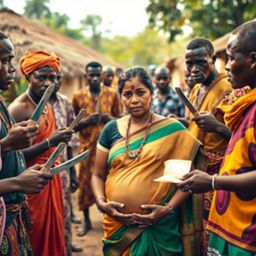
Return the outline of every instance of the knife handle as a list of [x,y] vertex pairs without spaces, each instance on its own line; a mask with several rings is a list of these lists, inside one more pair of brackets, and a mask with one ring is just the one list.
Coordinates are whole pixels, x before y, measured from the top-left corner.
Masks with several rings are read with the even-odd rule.
[[38,125],[38,122],[30,119],[27,121],[27,126],[33,126]]
[[85,109],[81,109],[78,114],[77,116],[70,125],[67,129],[69,130],[73,130],[84,116],[84,115],[86,111]]
[[40,172],[45,173],[51,173],[49,169],[48,169],[44,166],[43,166],[40,171]]
[[194,117],[200,117],[200,113],[199,112],[195,112],[194,114],[193,112]]

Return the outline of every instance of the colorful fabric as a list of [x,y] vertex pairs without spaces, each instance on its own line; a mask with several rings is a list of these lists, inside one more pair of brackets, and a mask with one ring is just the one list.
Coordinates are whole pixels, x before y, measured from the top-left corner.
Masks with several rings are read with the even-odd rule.
[[[125,204],[124,212],[129,213],[136,212],[142,214],[141,204],[160,204],[167,195],[173,188],[172,184],[168,183],[160,183],[152,181],[156,178],[163,175],[164,165],[164,161],[170,159],[186,159],[197,160],[200,143],[192,137],[182,124],[172,119],[164,119],[154,122],[151,127],[148,138],[141,153],[136,160],[131,159],[126,155],[125,140],[123,137],[113,143],[109,153],[108,161],[109,173],[105,185],[105,193],[107,200],[120,202]],[[180,214],[168,216],[157,223],[146,229],[140,235],[140,230],[136,227],[131,227],[134,229],[131,234],[127,236],[129,248],[126,251],[127,245],[121,248],[121,254],[119,245],[114,237],[121,232],[121,237],[126,235],[130,228],[124,226],[109,216],[105,214],[103,218],[104,238],[104,244],[110,248],[110,253],[104,249],[104,255],[141,255],[175,255],[181,252],[183,246],[180,238],[182,234],[185,234],[183,255],[198,255],[200,237],[202,229],[201,217],[201,195],[192,195],[188,201],[189,205],[183,206],[187,209]],[[146,127],[129,136],[129,146],[131,150],[135,150],[139,148],[144,137]],[[105,131],[111,137],[110,124],[105,127],[102,134],[103,139]],[[118,250],[118,254],[113,254],[113,250],[112,243]],[[100,139],[98,144],[100,149],[105,148]],[[198,213],[193,216],[187,217],[193,210]],[[179,229],[179,218],[183,219],[180,231]],[[182,150],[178,150],[174,145],[181,145]],[[200,200],[195,204],[191,204],[192,200]],[[175,245],[171,243],[175,240]],[[147,246],[144,246],[146,241]]]
[[[210,234],[209,243],[208,252],[207,256],[255,256],[255,253],[249,252],[232,245],[232,244],[226,242],[225,240],[218,236],[212,233]],[[213,243],[214,247],[210,247]],[[217,249],[213,248],[215,247],[219,248]]]
[[[2,156],[2,169],[0,173],[0,179],[2,179],[14,177],[18,176],[25,168],[26,165],[25,162],[23,155],[20,151],[13,150],[8,152],[7,152],[3,158]],[[2,100],[0,100],[0,116],[1,122],[0,139],[1,139],[7,136],[8,132],[8,131],[12,126],[14,124],[14,120],[12,118],[9,114]],[[3,196],[6,205],[9,204],[14,204],[23,202],[25,198],[23,193],[16,192],[14,193],[9,193]],[[9,225],[10,225],[12,221],[17,215],[18,214],[14,213],[7,212],[6,215],[6,222],[5,229],[7,229]]]
[[155,92],[153,100],[152,111],[158,114],[166,117],[171,114],[173,114],[179,117],[184,117],[185,111],[185,107],[183,103],[178,95],[174,89],[170,87],[169,93],[164,98],[162,94],[161,96],[158,90],[155,91]]
[[[96,144],[100,133],[105,124],[101,123],[97,125],[90,125],[83,129],[80,133],[80,152],[82,152],[89,148],[90,153],[87,159],[81,162],[79,168],[79,196],[78,194],[79,202],[79,209],[82,210],[89,207],[94,204],[95,200],[91,187],[91,173],[94,166],[95,157],[96,151]],[[74,94],[72,101],[73,106],[76,114],[82,109],[86,109],[87,116],[96,112],[100,114],[107,114],[113,117],[119,117],[121,113],[120,112],[118,96],[114,89],[106,86],[101,87],[101,92],[99,96],[91,95],[88,87],[80,90]]]
[[21,72],[23,75],[27,75],[40,68],[48,66],[54,69],[57,73],[59,72],[60,62],[60,58],[56,56],[56,54],[52,52],[52,53],[47,52],[39,50],[32,50],[27,53],[21,58],[20,63],[20,68]]
[[[227,79],[225,74],[220,74],[212,83],[207,90],[203,96],[200,93],[201,84],[196,84],[191,91],[189,98],[192,103],[199,112],[207,111],[213,114],[217,120],[224,123],[223,118],[223,113],[217,110],[217,108],[224,96],[226,94],[231,91],[231,86]],[[217,163],[221,162],[227,145],[227,141],[221,136],[216,133],[205,133],[197,126],[195,122],[191,121],[189,124],[188,130],[197,138],[204,144],[205,151],[209,153],[208,161],[210,165],[214,165]],[[189,119],[193,119],[193,114],[189,113]]]
[[[28,195],[28,200],[32,223],[32,232],[29,234],[34,255],[39,256],[45,256],[52,255],[65,256],[64,228],[63,217],[64,219],[62,185],[60,175],[55,175],[52,179],[39,194],[32,195]],[[54,118],[54,114],[50,105],[51,104],[47,104],[47,112],[42,114],[39,120],[39,131],[33,143],[36,144],[50,137],[56,131],[56,126]],[[44,164],[52,153],[55,148],[51,148],[40,155],[28,163],[28,167],[36,164]]]
[[[0,255],[13,255],[17,256],[22,255],[29,255],[30,251],[30,247],[29,243],[27,239],[28,235],[28,230],[26,229],[24,230],[24,223],[23,218],[21,215],[21,211],[10,211],[9,206],[16,204],[22,204],[25,200],[24,194],[19,192],[9,193],[3,197],[6,208],[5,224],[4,229],[3,238],[2,242],[0,246]],[[20,151],[13,150],[6,153],[2,158],[2,168],[0,174],[0,179],[11,178],[19,175],[25,168],[25,163],[23,155]],[[0,100],[0,121],[1,119],[0,139],[1,139],[7,136],[9,130],[14,123],[14,121],[8,112],[1,98]],[[1,220],[4,221],[5,210],[2,205],[1,210]],[[1,232],[3,232],[3,226],[1,228]],[[3,221],[0,225],[4,225]],[[21,233],[20,230],[21,230],[25,231]],[[21,247],[21,250],[16,249]]]
[[[237,193],[229,191],[219,190],[214,193],[207,229],[211,232],[225,240],[226,242],[231,244],[246,251],[256,253],[256,228],[256,194],[247,195],[246,193]],[[227,148],[219,175],[228,176],[249,172],[255,170],[256,162],[256,134],[255,130],[256,124],[256,89],[252,89],[244,95],[237,99],[234,103],[230,105],[226,101],[222,103],[221,108],[225,112],[224,119],[227,120],[227,125],[233,132]],[[218,245],[213,243],[212,243],[210,247],[219,250]],[[237,114],[233,115],[233,110]]]
[[24,224],[25,220],[24,217],[19,215],[20,216],[16,216],[5,232],[3,236],[2,242],[0,246],[0,255],[3,256],[30,256],[34,255],[32,251],[29,239],[28,233],[24,231]]
[[[200,93],[201,84],[196,84],[192,89],[190,93],[189,98],[192,103],[199,112],[207,111],[213,114],[218,121],[224,123],[223,116],[223,112],[218,110],[217,106],[219,105],[225,94],[230,93],[231,89],[231,85],[227,80],[225,74],[220,74],[212,83],[204,94]],[[199,128],[195,122],[191,121],[189,124],[188,129],[192,134],[204,144],[204,149],[206,153],[208,159],[207,168],[207,172],[211,175],[218,173],[220,168],[220,165],[224,156],[228,141],[217,133],[205,133]],[[206,226],[212,201],[213,193],[214,192],[210,191],[204,194],[204,226]],[[204,255],[206,254],[207,246],[208,242],[209,232],[205,231],[203,235],[202,248],[203,252],[200,254]],[[193,117],[191,113],[189,113],[189,120]]]
[[253,95],[254,90],[250,90],[250,86],[247,86],[241,89],[235,90],[228,96],[224,99],[222,103],[219,107],[224,111],[224,119],[225,123],[229,128],[230,130],[234,131],[236,128],[241,122],[243,118],[243,114],[249,106],[253,103],[255,99],[254,94]]
[[[65,240],[66,252],[66,256],[72,255],[72,249],[71,245],[72,245],[71,222],[71,198],[70,179],[70,175],[69,170],[65,170],[60,173],[60,175],[62,182],[63,197],[64,209],[64,230]],[[50,102],[53,107],[57,129],[68,127],[72,122],[75,118],[75,113],[72,105],[69,101],[67,97],[63,94],[57,93],[56,96],[56,100]],[[70,142],[69,141],[69,146],[75,149],[78,148],[79,142],[78,144],[78,139],[74,133]],[[68,160],[66,149],[61,156],[60,161],[64,162]]]

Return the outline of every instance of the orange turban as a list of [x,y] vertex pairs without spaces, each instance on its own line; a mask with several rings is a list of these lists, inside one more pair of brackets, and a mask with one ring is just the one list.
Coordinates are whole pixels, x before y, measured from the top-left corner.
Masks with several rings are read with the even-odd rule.
[[21,58],[20,63],[20,69],[23,75],[27,75],[40,68],[48,66],[52,68],[58,73],[59,71],[60,62],[60,58],[55,55],[55,53],[51,53],[43,51],[37,50],[33,50],[31,51],[30,51]]

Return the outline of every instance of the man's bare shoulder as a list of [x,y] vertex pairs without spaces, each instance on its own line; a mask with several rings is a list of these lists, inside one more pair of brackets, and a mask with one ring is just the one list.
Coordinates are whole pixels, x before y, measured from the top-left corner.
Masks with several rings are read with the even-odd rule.
[[8,109],[10,113],[15,119],[17,121],[21,121],[29,119],[31,115],[31,111],[33,111],[33,107],[30,102],[25,93],[19,96],[9,105]]
[[22,94],[15,99],[9,106],[8,108],[9,110],[17,107],[21,108],[25,108],[29,106],[30,105],[26,95],[24,92],[23,94]]

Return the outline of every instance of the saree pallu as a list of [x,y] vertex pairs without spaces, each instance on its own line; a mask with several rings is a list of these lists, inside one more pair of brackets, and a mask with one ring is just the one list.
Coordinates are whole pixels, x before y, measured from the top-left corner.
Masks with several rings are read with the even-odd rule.
[[[62,183],[59,175],[55,175],[51,181],[50,181],[39,194],[32,195],[28,195],[28,201],[32,224],[32,231],[30,234],[31,245],[35,256],[47,256],[52,255],[65,256],[64,227],[63,221],[64,217],[63,208]],[[53,111],[48,103],[47,106],[47,113],[42,115],[39,120],[39,130],[34,142],[34,144],[38,143],[50,137],[55,132],[56,128]],[[35,164],[44,164],[55,149],[54,147],[39,155],[27,164],[31,166]]]
[[[246,193],[217,190],[214,194],[208,225],[207,226],[208,230],[225,241],[227,245],[231,245],[242,250],[256,254],[256,193],[250,194]],[[249,172],[255,170],[256,162],[256,134],[255,130],[256,124],[256,89],[253,89],[245,95],[241,97],[230,106],[224,104],[220,107],[225,111],[224,119],[225,118],[227,126],[231,129],[233,133],[226,151],[225,157],[220,171],[220,175],[230,176]],[[213,238],[209,244],[209,250],[218,250],[220,255],[225,255],[217,243],[216,244]],[[231,254],[235,256],[240,254]]]
[[[142,213],[141,204],[160,204],[168,201],[176,189],[169,183],[161,183],[153,181],[156,178],[163,175],[164,165],[164,161],[171,159],[188,159],[195,160],[195,162],[203,164],[201,156],[199,152],[200,142],[193,137],[189,133],[182,124],[172,119],[163,119],[153,123],[150,129],[149,135],[140,155],[135,159],[131,159],[126,155],[125,139],[123,138],[117,141],[112,147],[109,152],[108,164],[110,169],[105,186],[105,192],[107,200],[121,202],[126,206],[121,210],[127,213]],[[151,255],[179,255],[183,250],[184,244],[184,251],[182,255],[199,255],[199,246],[202,227],[202,206],[201,195],[192,195],[181,208],[186,208],[187,212],[183,214],[176,213],[170,216],[169,215],[150,227],[143,230],[139,229],[136,225],[132,226],[126,226],[105,214],[103,218],[104,238],[104,246],[103,250],[105,256],[124,255],[142,256]],[[129,146],[131,150],[135,150],[139,148],[144,137],[146,128],[144,128],[129,136]],[[184,242],[182,246],[181,237],[184,233]],[[191,201],[198,202],[192,205]],[[181,217],[184,221],[178,221]],[[121,237],[116,238],[121,233]],[[191,213],[196,213],[196,216]]]

